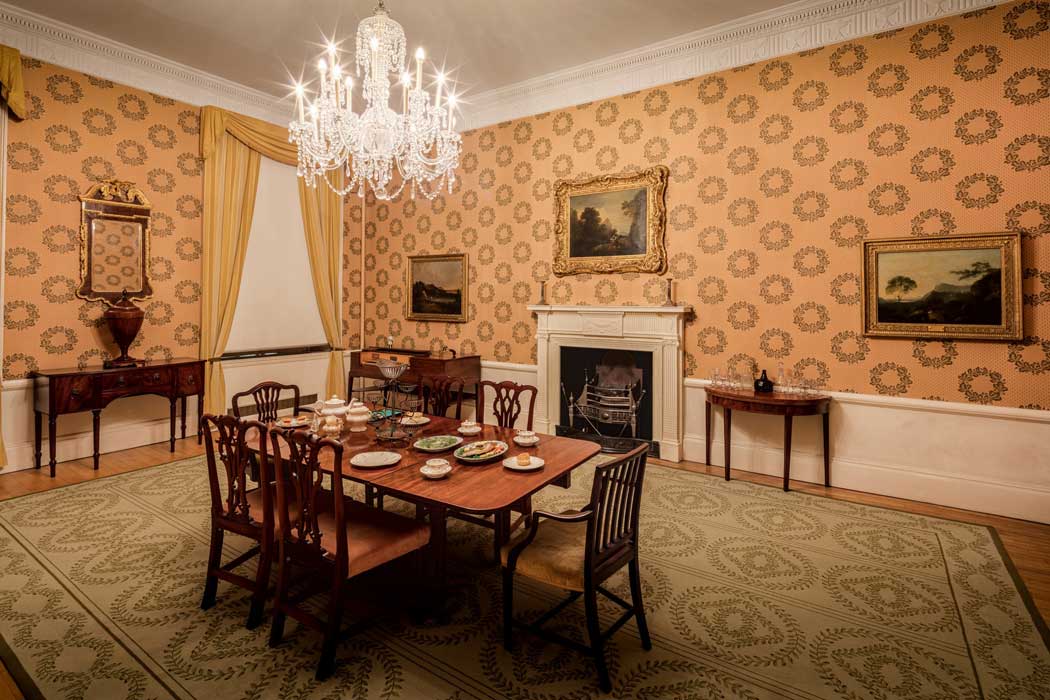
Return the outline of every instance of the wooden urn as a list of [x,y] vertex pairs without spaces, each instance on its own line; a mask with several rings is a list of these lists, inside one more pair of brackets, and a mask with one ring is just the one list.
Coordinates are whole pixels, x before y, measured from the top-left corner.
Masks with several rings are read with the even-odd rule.
[[111,368],[135,366],[143,362],[132,358],[128,354],[128,349],[134,341],[142,325],[144,318],[144,311],[128,299],[126,289],[115,303],[110,304],[104,313],[103,317],[120,351],[120,355],[116,358],[107,359],[104,363],[104,367]]

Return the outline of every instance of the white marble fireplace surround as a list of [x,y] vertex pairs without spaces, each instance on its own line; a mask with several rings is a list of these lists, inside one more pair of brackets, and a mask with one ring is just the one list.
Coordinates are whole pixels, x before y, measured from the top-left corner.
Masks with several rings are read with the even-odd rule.
[[527,308],[537,316],[537,385],[540,389],[535,421],[536,430],[547,433],[553,432],[559,418],[562,396],[560,388],[561,347],[574,347],[633,350],[652,353],[653,362],[652,391],[653,416],[652,439],[659,443],[661,459],[677,462],[682,459],[683,431],[683,398],[682,337],[685,318],[692,311],[690,306],[615,306],[531,305]]

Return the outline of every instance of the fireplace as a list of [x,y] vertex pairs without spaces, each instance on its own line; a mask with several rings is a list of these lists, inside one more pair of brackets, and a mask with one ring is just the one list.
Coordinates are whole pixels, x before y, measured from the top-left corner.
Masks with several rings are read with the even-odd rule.
[[[602,445],[603,451],[615,453],[629,451],[641,439],[652,444],[652,352],[633,350],[562,346],[560,350],[561,408],[556,433],[592,439]],[[659,456],[658,444],[651,454]]]
[[[582,432],[585,427],[605,435],[630,437],[632,421],[636,437],[652,442],[652,452],[667,460],[681,460],[683,383],[682,336],[685,318],[692,308],[681,306],[589,306],[533,305],[528,308],[537,316],[537,376],[540,393],[535,423],[538,432],[565,434],[570,426]],[[631,377],[636,379],[629,395],[621,385],[632,384]],[[572,402],[581,410],[574,410],[570,422],[569,407]],[[603,411],[610,420],[597,422]],[[585,390],[584,372],[591,389]],[[587,400],[580,406],[580,396]]]

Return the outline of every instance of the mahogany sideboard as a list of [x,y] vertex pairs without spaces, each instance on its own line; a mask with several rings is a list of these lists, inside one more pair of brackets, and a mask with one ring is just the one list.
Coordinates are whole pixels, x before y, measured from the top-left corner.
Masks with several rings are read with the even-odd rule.
[[[100,366],[34,371],[30,375],[34,382],[34,419],[35,439],[34,466],[39,469],[41,465],[42,439],[42,418],[45,413],[48,417],[49,465],[51,478],[55,476],[56,456],[57,419],[59,415],[91,411],[93,415],[93,453],[94,469],[99,469],[100,420],[102,409],[114,400],[126,397],[154,394],[167,398],[170,403],[170,449],[174,452],[176,435],[176,402],[181,399],[181,437],[186,438],[187,397],[197,395],[198,416],[203,411],[204,383],[204,361],[190,358],[178,358],[168,361],[145,361],[137,366],[107,369]],[[203,437],[198,424],[198,442]]]
[[377,379],[383,379],[383,375],[375,364],[378,359],[386,359],[408,364],[409,367],[399,380],[406,383],[417,383],[421,378],[443,374],[466,379],[468,385],[480,380],[481,368],[480,355],[468,355],[453,357],[441,357],[424,350],[373,347],[351,353],[351,365],[348,375],[348,391],[352,388],[354,380],[359,377]]

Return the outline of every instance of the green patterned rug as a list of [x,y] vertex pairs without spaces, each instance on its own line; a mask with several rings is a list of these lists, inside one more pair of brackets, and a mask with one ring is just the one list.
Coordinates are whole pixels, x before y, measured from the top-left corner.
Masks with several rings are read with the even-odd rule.
[[[654,649],[643,653],[632,622],[613,637],[609,654],[616,698],[850,698],[999,699],[1050,698],[1050,653],[1042,626],[989,528],[858,505],[650,466],[642,511],[642,570]],[[590,661],[557,647],[524,638],[513,656],[501,647],[498,573],[488,561],[489,532],[463,524],[449,524],[454,572],[470,583],[451,625],[418,627],[394,613],[341,646],[337,674],[323,685],[312,680],[319,636],[289,624],[285,645],[273,650],[266,645],[268,629],[244,630],[248,594],[221,583],[219,605],[205,613],[198,608],[208,547],[209,501],[203,459],[197,458],[0,503],[0,633],[5,661],[30,694],[50,698],[399,698],[457,700],[470,698],[579,699],[599,696]],[[591,468],[578,470],[572,490],[547,489],[538,500],[546,510],[577,506],[587,499]],[[519,611],[540,610],[556,599],[556,592],[521,582]],[[560,618],[563,630],[582,630],[582,610],[572,608]],[[246,544],[228,537],[231,556]],[[626,594],[622,576],[613,587]]]

